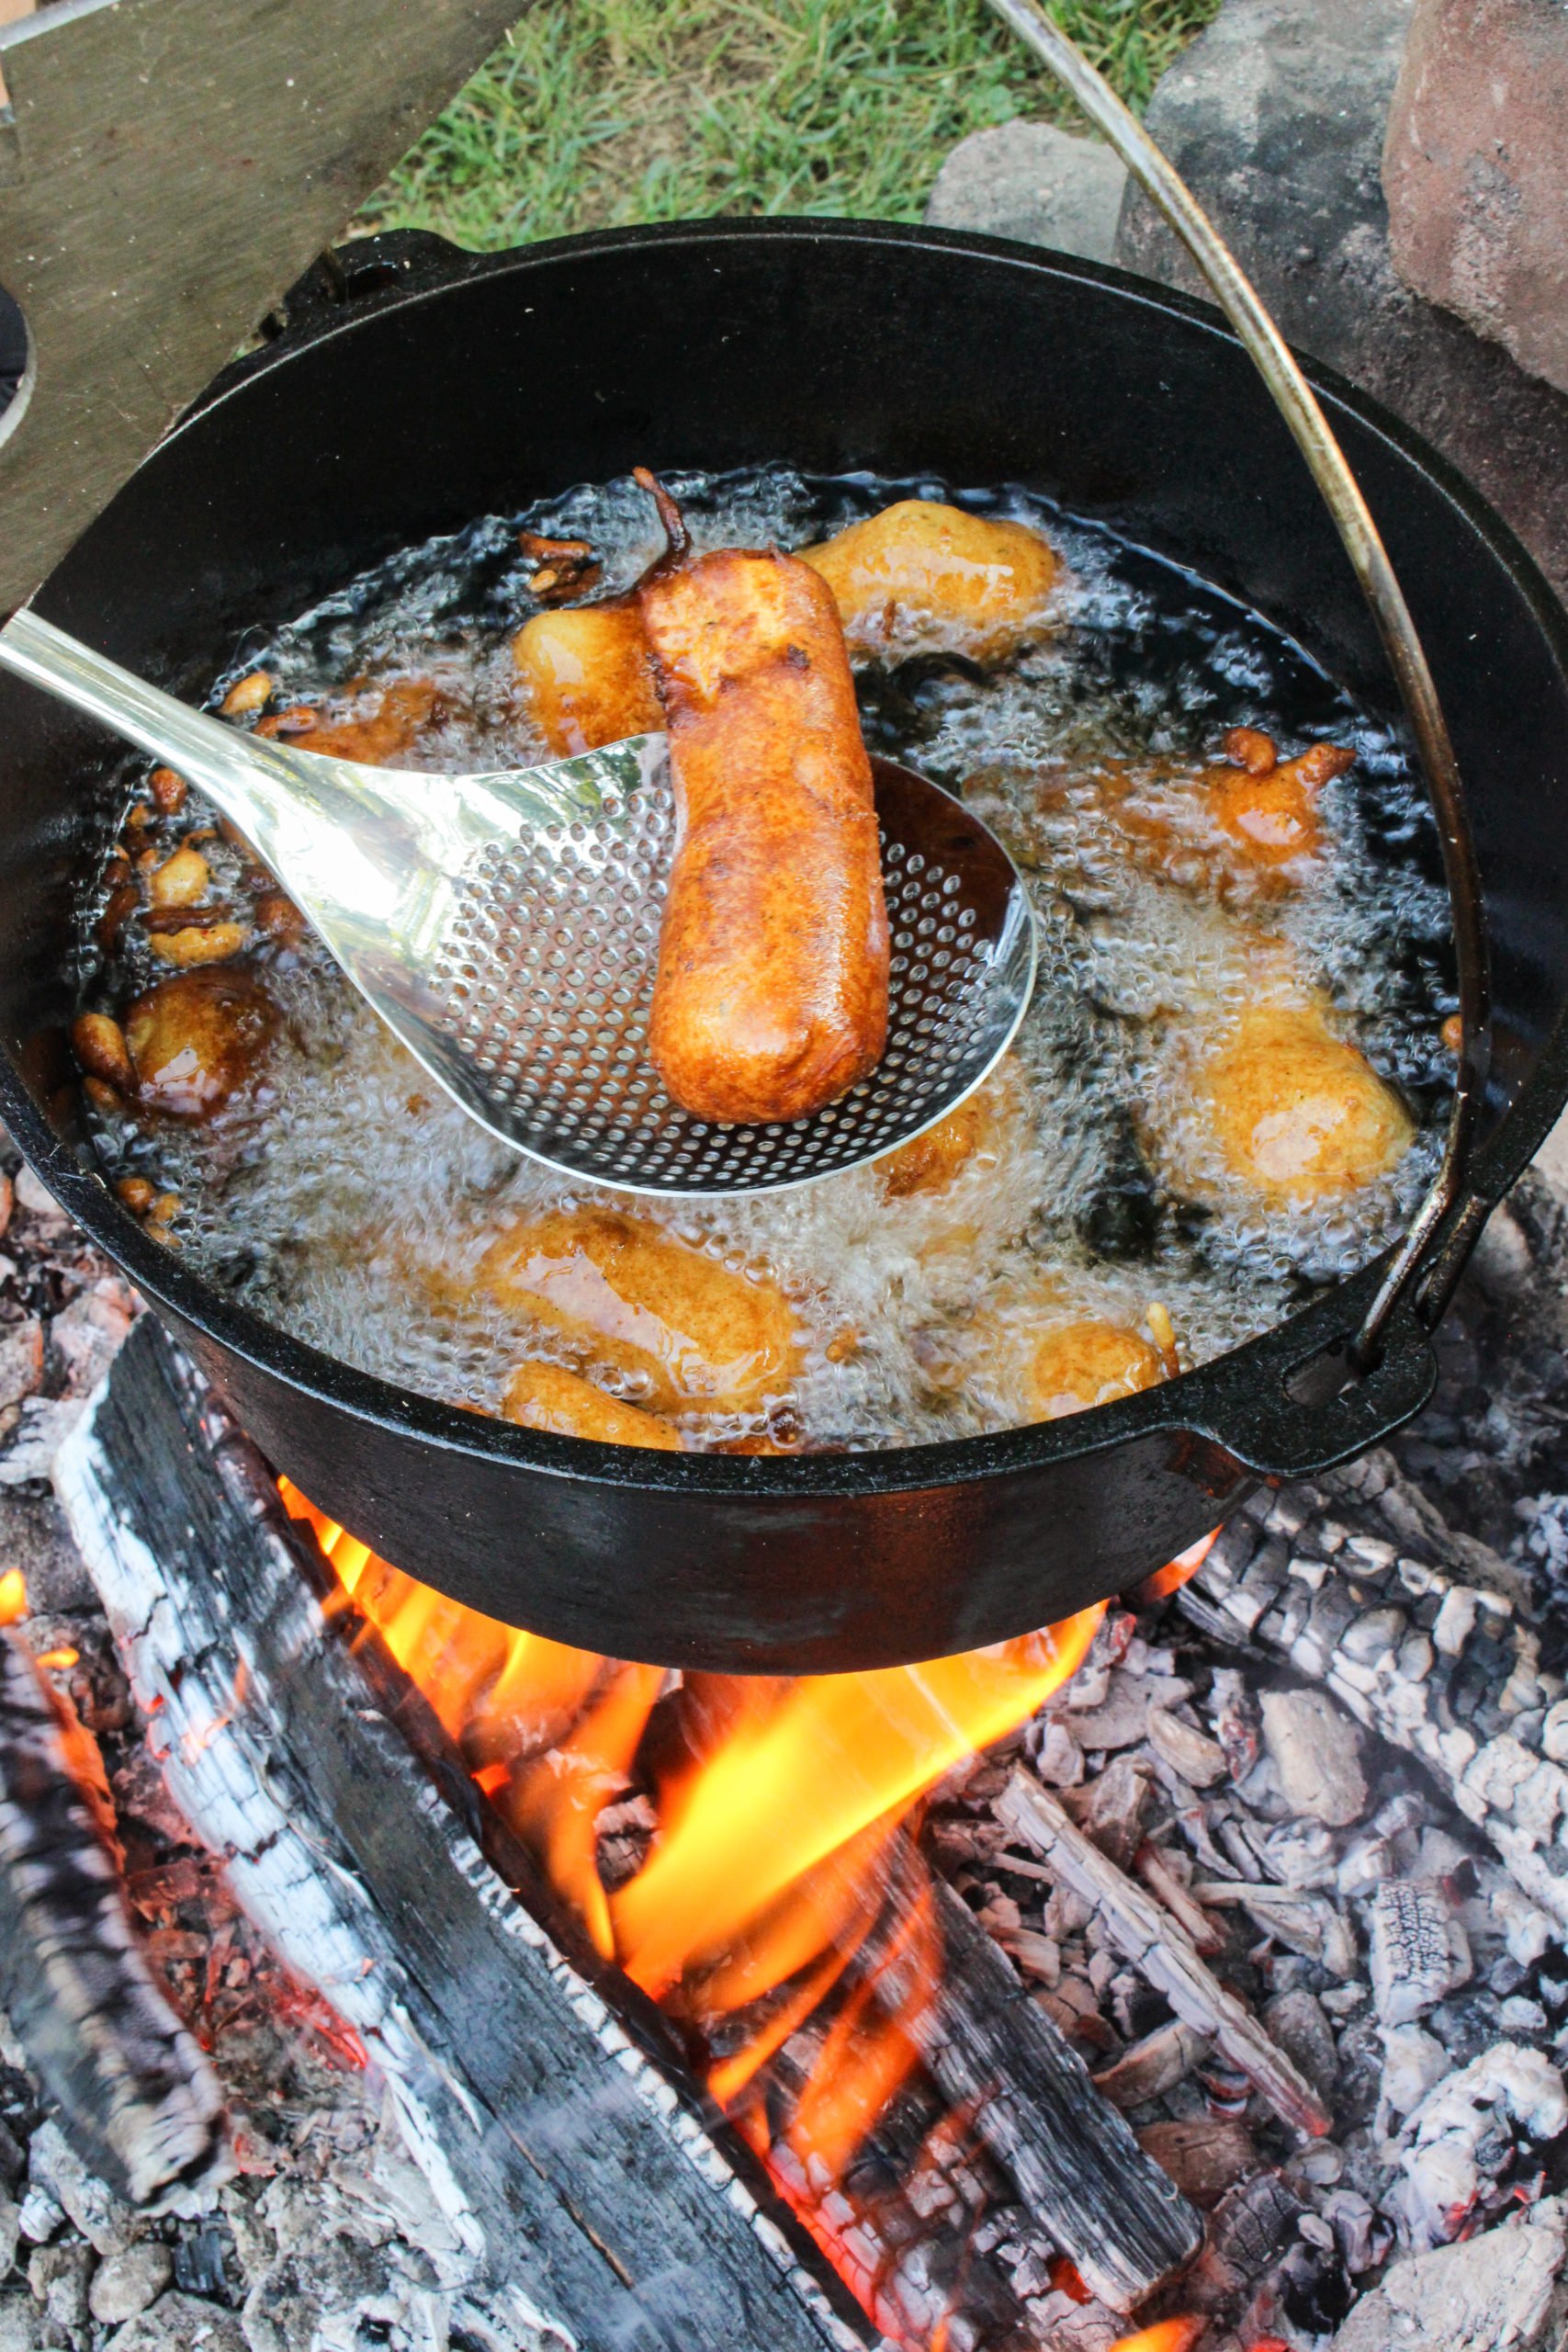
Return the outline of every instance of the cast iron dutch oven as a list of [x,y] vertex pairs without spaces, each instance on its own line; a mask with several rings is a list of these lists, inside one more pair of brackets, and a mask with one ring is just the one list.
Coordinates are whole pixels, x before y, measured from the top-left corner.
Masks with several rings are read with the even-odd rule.
[[[1458,745],[1483,883],[1496,1023],[1494,1080],[1465,1198],[1439,1233],[1426,1288],[1397,1309],[1376,1368],[1352,1377],[1344,1352],[1378,1282],[1371,1267],[1268,1335],[1172,1384],[1061,1422],[897,1452],[797,1460],[667,1455],[520,1430],[400,1392],[273,1330],[145,1237],[94,1170],[66,1058],[71,890],[90,852],[95,779],[118,752],[57,703],[0,680],[0,1113],[62,1204],[152,1300],[280,1471],[390,1561],[492,1616],[621,1657],[732,1670],[836,1670],[911,1660],[1010,1637],[1126,1586],[1211,1530],[1258,1482],[1314,1474],[1372,1445],[1420,1408],[1435,1380],[1428,1332],[1485,1214],[1534,1154],[1568,1091],[1568,644],[1562,615],[1520,547],[1440,461],[1371,401],[1312,370],[1413,606]],[[1325,508],[1259,379],[1216,312],[1118,273],[994,242],[856,223],[780,222],[621,232],[476,260],[426,238],[369,240],[296,291],[282,337],[228,373],[90,529],[38,598],[43,615],[154,680],[198,698],[252,624],[280,622],[399,546],[634,465],[726,469],[760,460],[1030,486],[1204,572],[1294,635],[1374,708],[1397,708],[1371,621]]]

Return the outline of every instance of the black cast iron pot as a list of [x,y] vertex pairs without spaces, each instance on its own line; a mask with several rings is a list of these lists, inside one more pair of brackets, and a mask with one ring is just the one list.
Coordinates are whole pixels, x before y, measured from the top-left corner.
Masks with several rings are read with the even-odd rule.
[[[70,896],[88,854],[94,777],[114,753],[86,723],[9,680],[0,681],[0,1111],[28,1159],[64,1205],[156,1304],[278,1468],[389,1559],[491,1615],[626,1657],[739,1670],[833,1670],[910,1660],[1013,1635],[1124,1587],[1212,1529],[1258,1481],[1314,1474],[1372,1445],[1420,1408],[1436,1376],[1427,1331],[1485,1215],[1534,1153],[1568,1094],[1568,646],[1562,616],[1519,546],[1441,462],[1373,403],[1313,371],[1414,607],[1457,741],[1483,876],[1498,1031],[1492,1094],[1465,1200],[1442,1229],[1422,1303],[1401,1306],[1376,1370],[1350,1378],[1343,1354],[1377,1283],[1373,1267],[1271,1333],[1174,1384],[1064,1421],[904,1452],[794,1460],[667,1455],[523,1431],[411,1396],[327,1359],[262,1323],[148,1239],[96,1174],[64,1051]],[[781,222],[624,232],[474,260],[426,238],[370,240],[296,291],[281,340],[234,368],[91,528],[38,599],[44,615],[154,680],[199,696],[250,625],[278,623],[396,547],[635,464],[721,469],[781,458],[810,469],[1022,481],[1199,570],[1292,632],[1374,708],[1396,707],[1371,625],[1325,512],[1258,378],[1215,313],[1134,278],[996,242],[857,224]]]

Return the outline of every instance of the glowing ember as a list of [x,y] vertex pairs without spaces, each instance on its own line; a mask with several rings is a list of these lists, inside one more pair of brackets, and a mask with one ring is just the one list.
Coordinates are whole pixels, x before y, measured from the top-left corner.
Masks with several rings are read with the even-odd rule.
[[18,1622],[27,1612],[26,1583],[19,1569],[12,1568],[0,1575],[0,1627]]
[[1205,2332],[1207,2321],[1200,2316],[1184,2316],[1167,2320],[1137,2333],[1119,2339],[1110,2348],[1110,2352],[1190,2352]]
[[74,1666],[78,1661],[80,1653],[72,1645],[62,1645],[39,1655],[36,1660],[38,1666],[44,1668],[63,1670]]
[[[637,1758],[668,1682],[660,1669],[611,1661],[507,1627],[448,1600],[379,1560],[282,1480],[279,1488],[290,1515],[309,1521],[342,1583],[461,1747],[474,1782],[530,1846],[603,1954],[682,2018],[713,2052],[708,2086],[764,2159],[786,2145],[818,2196],[839,2178],[917,2063],[916,2024],[938,1984],[943,1960],[931,1885],[917,1849],[896,1833],[925,1793],[953,1767],[1024,1722],[1083,1660],[1104,1611],[1097,1606],[1041,1634],[964,1656],[867,1674],[774,1680],[701,1676],[671,1687],[653,1755],[677,1754],[657,1786],[657,1831],[640,1868],[622,1885],[605,1890],[597,1852],[602,1813],[649,1770]],[[764,2103],[763,2070],[807,2024],[814,2055],[786,2121]],[[778,2172],[777,2182],[815,2232],[819,2219]]]

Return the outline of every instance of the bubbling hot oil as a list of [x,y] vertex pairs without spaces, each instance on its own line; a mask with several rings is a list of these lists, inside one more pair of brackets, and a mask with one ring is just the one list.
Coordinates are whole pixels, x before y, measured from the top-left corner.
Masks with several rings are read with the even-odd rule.
[[[803,1341],[804,1367],[772,1426],[808,1447],[879,1448],[976,1433],[1030,1418],[1020,1336],[1092,1317],[1156,1336],[1168,1312],[1184,1366],[1203,1363],[1269,1326],[1397,1237],[1433,1170],[1452,1067],[1437,1034],[1450,1005],[1447,914],[1423,801],[1397,743],[1287,639],[1197,579],[1013,492],[957,493],[938,482],[818,479],[768,469],[671,479],[698,546],[806,546],[903,496],[937,495],[1040,527],[1066,560],[1049,630],[1022,650],[984,666],[955,642],[860,677],[866,741],[962,794],[1000,834],[1023,869],[1040,922],[1038,991],[998,1092],[986,1148],[945,1186],[889,1200],[880,1171],[865,1168],[792,1192],[730,1201],[643,1201],[552,1173],[491,1139],[440,1092],[311,942],[267,972],[284,1021],[265,1083],[206,1128],[110,1123],[101,1139],[118,1171],[141,1168],[180,1193],[186,1261],[324,1352],[412,1390],[493,1412],[520,1361],[557,1361],[638,1402],[637,1382],[490,1301],[471,1278],[487,1248],[523,1216],[578,1205],[622,1208],[792,1297]],[[285,697],[322,703],[407,676],[437,684],[443,714],[398,763],[433,770],[526,765],[547,755],[515,684],[509,638],[533,609],[517,528],[590,540],[604,563],[595,598],[627,588],[660,548],[648,500],[625,481],[592,487],[401,553],[266,640],[249,641],[229,676],[264,665]],[[1187,1062],[1193,1041],[1269,992],[1332,1002],[1337,1023],[1414,1108],[1417,1139],[1390,1176],[1327,1203],[1270,1209],[1220,1189],[1185,1199],[1169,1173],[1192,1159]],[[1202,872],[1138,861],[1100,786],[1113,774],[1156,821],[1228,727],[1262,726],[1290,752],[1321,739],[1353,746],[1358,764],[1320,796],[1328,849],[1299,888],[1240,904],[1202,887]],[[709,1446],[759,1433],[762,1419],[691,1413],[686,1442]]]

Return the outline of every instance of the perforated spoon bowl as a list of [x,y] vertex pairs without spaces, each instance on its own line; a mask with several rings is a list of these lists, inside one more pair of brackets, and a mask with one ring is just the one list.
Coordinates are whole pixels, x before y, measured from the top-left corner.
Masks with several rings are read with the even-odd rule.
[[641,1193],[747,1193],[803,1183],[877,1158],[936,1123],[983,1082],[1013,1039],[1033,988],[1036,936],[1023,885],[999,842],[953,797],[911,770],[873,760],[893,952],[888,1046],[877,1068],[834,1105],[792,1123],[730,1125],[695,1120],[668,1098],[645,1052],[662,890],[673,851],[675,817],[664,737],[650,734],[529,770],[453,775],[374,768],[250,736],[183,705],[25,610],[0,631],[0,666],[76,706],[197,785],[245,834],[362,994],[423,1067],[474,1119],[516,1149],[562,1170]]

